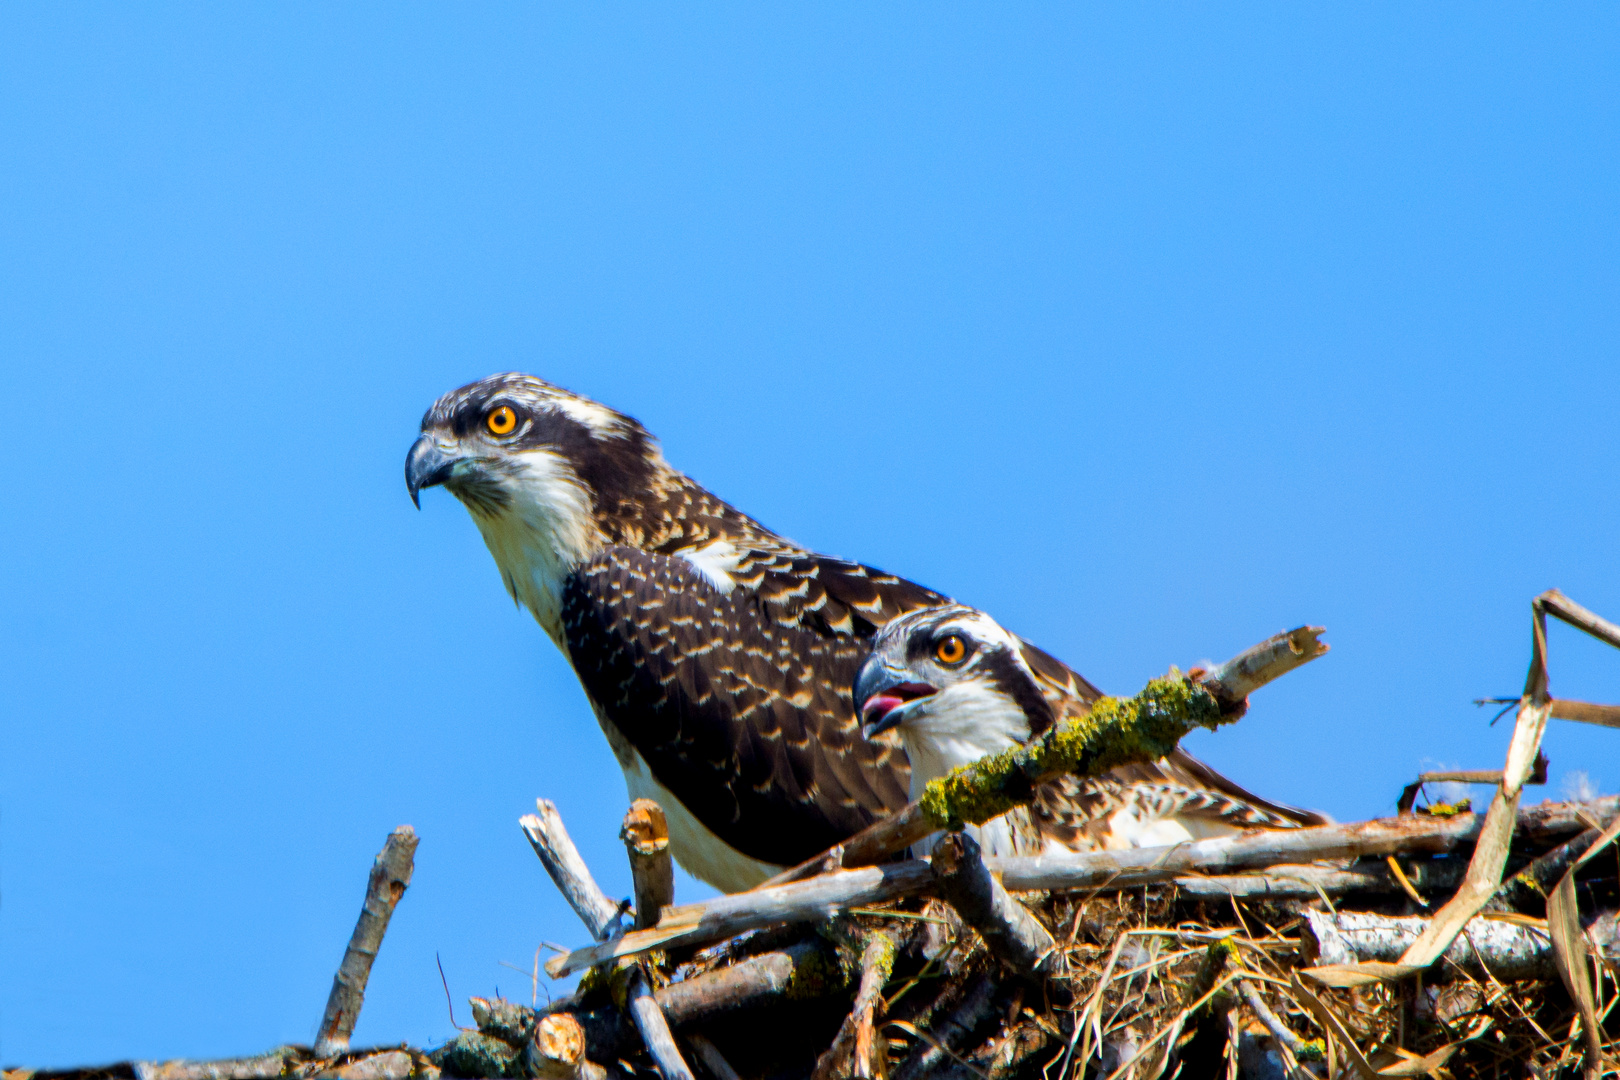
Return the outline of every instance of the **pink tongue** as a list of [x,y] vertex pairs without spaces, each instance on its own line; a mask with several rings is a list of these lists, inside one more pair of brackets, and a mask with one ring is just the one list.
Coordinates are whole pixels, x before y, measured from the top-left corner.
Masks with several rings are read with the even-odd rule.
[[904,699],[893,695],[880,694],[868,699],[865,708],[866,717],[874,720],[881,719],[894,709],[904,704]]

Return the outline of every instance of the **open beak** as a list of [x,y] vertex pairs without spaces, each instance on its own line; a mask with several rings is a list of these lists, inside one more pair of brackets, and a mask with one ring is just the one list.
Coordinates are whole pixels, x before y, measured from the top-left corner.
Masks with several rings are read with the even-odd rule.
[[424,434],[412,446],[405,465],[405,477],[410,497],[415,505],[420,508],[419,493],[421,489],[441,484],[450,478],[454,467],[461,459],[453,455],[446,454],[432,437]]
[[866,738],[871,738],[898,725],[903,719],[909,705],[937,693],[937,688],[914,680],[909,671],[891,665],[877,657],[871,657],[861,671],[854,687],[854,699],[861,718],[862,732]]

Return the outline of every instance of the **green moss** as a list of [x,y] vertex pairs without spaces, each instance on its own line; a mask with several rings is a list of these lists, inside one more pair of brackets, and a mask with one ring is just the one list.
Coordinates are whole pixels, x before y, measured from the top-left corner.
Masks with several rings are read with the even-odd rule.
[[1173,669],[1167,677],[1151,681],[1141,693],[1132,698],[1102,697],[1083,715],[1064,722],[1031,743],[958,769],[927,784],[919,803],[932,825],[943,830],[983,823],[1031,799],[1035,785],[1062,774],[1097,775],[1119,765],[1156,759],[1167,755],[1193,727],[1213,728],[1233,718],[1223,716],[1214,696]]
[[1304,1041],[1302,1046],[1296,1057],[1301,1062],[1325,1060],[1325,1048],[1323,1039],[1317,1038]]
[[843,993],[852,985],[851,966],[844,954],[844,950],[834,947],[825,947],[813,950],[798,958],[783,993],[788,1000],[812,1000]]
[[1423,809],[1424,813],[1436,817],[1449,817],[1472,812],[1471,801],[1466,799],[1454,804],[1442,803],[1435,803]]

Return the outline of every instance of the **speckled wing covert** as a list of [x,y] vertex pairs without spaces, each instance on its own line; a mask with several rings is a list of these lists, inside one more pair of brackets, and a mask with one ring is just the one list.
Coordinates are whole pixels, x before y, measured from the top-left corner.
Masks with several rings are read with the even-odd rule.
[[1118,767],[1099,777],[1064,777],[1041,786],[1031,809],[1035,828],[1043,837],[1074,850],[1109,847],[1110,819],[1122,809],[1139,821],[1179,818],[1203,819],[1235,829],[1260,828],[1291,828],[1329,823],[1326,817],[1317,813],[1272,802],[1242,788],[1178,748],[1167,758]]
[[921,586],[852,564],[791,550],[750,550],[731,574],[737,585],[725,593],[684,558],[612,545],[578,567],[564,586],[562,620],[569,655],[588,695],[644,758],[655,776],[712,832],[746,856],[777,865],[799,863],[906,803],[910,776],[903,753],[892,741],[861,738],[850,695],[873,627],[906,610],[942,601]]

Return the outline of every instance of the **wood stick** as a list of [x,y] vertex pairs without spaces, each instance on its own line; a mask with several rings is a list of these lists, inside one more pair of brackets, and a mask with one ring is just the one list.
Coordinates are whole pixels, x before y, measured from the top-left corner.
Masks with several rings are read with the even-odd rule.
[[669,831],[666,817],[661,807],[653,800],[639,799],[633,802],[623,821],[620,833],[628,852],[634,886],[636,913],[634,928],[645,929],[655,925],[663,908],[673,903],[675,889],[673,863],[669,847]]
[[369,974],[396,905],[408,887],[412,875],[414,853],[420,841],[410,825],[403,825],[392,832],[373,863],[361,912],[337,973],[315,1040],[314,1053],[317,1058],[329,1058],[346,1052],[362,1006]]
[[1551,589],[1540,595],[1535,602],[1540,609],[1616,648],[1620,648],[1620,627],[1585,608],[1556,589]]
[[1248,979],[1239,979],[1237,983],[1240,994],[1258,1019],[1280,1046],[1286,1047],[1296,1060],[1302,1057],[1313,1058],[1320,1055],[1320,1049],[1305,1042],[1283,1023],[1269,1007]]
[[[1288,830],[1264,830],[1165,847],[1048,856],[988,858],[984,863],[1008,891],[1052,891],[1099,887],[1122,888],[1166,881],[1193,873],[1219,873],[1331,859],[1416,852],[1444,854],[1478,838],[1482,823],[1479,815],[1461,814],[1446,818],[1410,816]],[[804,881],[722,897],[704,903],[668,907],[656,927],[555,957],[545,967],[554,978],[615,958],[662,947],[704,944],[773,925],[823,920],[847,907],[879,904],[924,891],[933,884],[933,868],[920,859],[836,872]],[[1590,826],[1583,814],[1603,823],[1620,815],[1620,795],[1584,803],[1549,804],[1524,811],[1519,819],[1530,837],[1543,838],[1577,832]]]
[[695,1080],[693,1073],[681,1054],[672,1034],[664,1013],[656,1001],[645,971],[639,966],[631,971],[626,992],[627,1009],[641,1034],[647,1049],[665,1080]]
[[[1350,893],[1391,894],[1405,891],[1385,866],[1354,867],[1342,870],[1319,866],[1283,864],[1262,872],[1233,875],[1175,877],[1171,882],[1183,896],[1200,899],[1224,899],[1231,897],[1290,899],[1295,898],[1312,899],[1322,894],[1339,895]],[[1467,862],[1448,858],[1420,862],[1408,876],[1415,888],[1435,891],[1455,888],[1463,878]]]
[[976,931],[994,956],[1014,973],[1024,978],[1038,973],[1049,974],[1061,965],[1063,957],[1051,934],[992,876],[983,859],[978,843],[964,831],[945,834],[935,845],[929,858],[938,895],[955,909],[964,921]]
[[606,1070],[586,1058],[586,1040],[583,1027],[573,1015],[562,1013],[545,1016],[536,1025],[533,1037],[525,1046],[524,1061],[529,1075],[544,1080],[606,1080]]
[[[848,976],[831,944],[814,934],[807,939],[785,948],[754,956],[654,990],[655,999],[672,1029],[680,1031],[773,1003],[785,1001],[807,1001],[844,994],[848,989]],[[620,1009],[610,1006],[581,1012],[575,1004],[571,1010],[586,1032],[587,1056],[596,1061],[611,1061],[634,1049],[639,1035]]]
[[1305,626],[1276,635],[1202,674],[1199,681],[1224,705],[1231,707],[1244,702],[1255,690],[1329,651],[1330,646],[1318,640],[1326,628]]
[[292,1047],[282,1047],[267,1054],[252,1058],[205,1061],[176,1060],[164,1062],[134,1062],[133,1070],[138,1080],[269,1080],[286,1072],[289,1064],[297,1061],[301,1054]]
[[543,865],[559,890],[585,924],[591,935],[599,941],[622,932],[619,905],[610,900],[597,884],[566,830],[554,804],[544,799],[536,799],[537,813],[520,818],[520,825]]
[[742,1080],[712,1041],[701,1034],[686,1035],[686,1041],[715,1080]]
[[1002,1003],[995,983],[987,976],[979,976],[966,990],[959,1005],[949,1014],[929,1026],[927,1037],[895,1071],[892,1080],[922,1080],[952,1061],[956,1052],[964,1046],[975,1032],[987,1024],[1002,1011]]
[[[1318,640],[1322,627],[1302,627],[1275,636],[1200,674],[1190,685],[1208,695],[1211,713],[1199,701],[1175,701],[1178,679],[1156,680],[1134,699],[1105,698],[1094,704],[1089,716],[1057,727],[1023,749],[956,770],[930,784],[926,795],[833,848],[775,876],[755,888],[770,888],[831,871],[872,865],[959,821],[977,824],[1033,797],[1033,785],[1064,772],[1095,773],[1126,763],[1165,756],[1191,728],[1229,722],[1240,715],[1249,693],[1327,652],[1330,646]],[[989,806],[964,807],[963,802],[983,803],[986,790],[1000,796]],[[1142,738],[1133,748],[1119,738],[1122,728]],[[1002,802],[1007,803],[994,813],[983,813]],[[1168,704],[1175,716],[1162,715]]]
[[[1517,923],[1475,916],[1448,946],[1445,961],[1428,978],[1451,979],[1459,968],[1476,978],[1487,979],[1486,971],[1501,981],[1551,978],[1554,974],[1552,946],[1547,932]],[[1345,967],[1367,962],[1397,964],[1429,922],[1421,917],[1392,917],[1343,910],[1335,914],[1307,909],[1301,911],[1306,923],[1300,930],[1315,952],[1319,967]]]
[[928,863],[919,860],[838,872],[768,890],[758,890],[721,897],[703,903],[668,907],[656,927],[554,957],[544,965],[554,978],[623,956],[632,956],[650,949],[718,941],[746,931],[781,924],[822,921],[847,907],[884,902],[921,891],[933,881]]
[[1569,720],[1620,729],[1620,706],[1595,704],[1564,699],[1553,699],[1550,704],[1550,714],[1553,718]]
[[867,935],[862,949],[860,982],[849,1014],[842,1023],[831,1047],[819,1057],[811,1073],[811,1080],[829,1080],[846,1075],[858,1080],[871,1080],[882,1072],[876,1056],[875,1020],[877,1008],[882,1000],[882,992],[892,972],[896,954],[896,941],[886,933],[877,931]]

